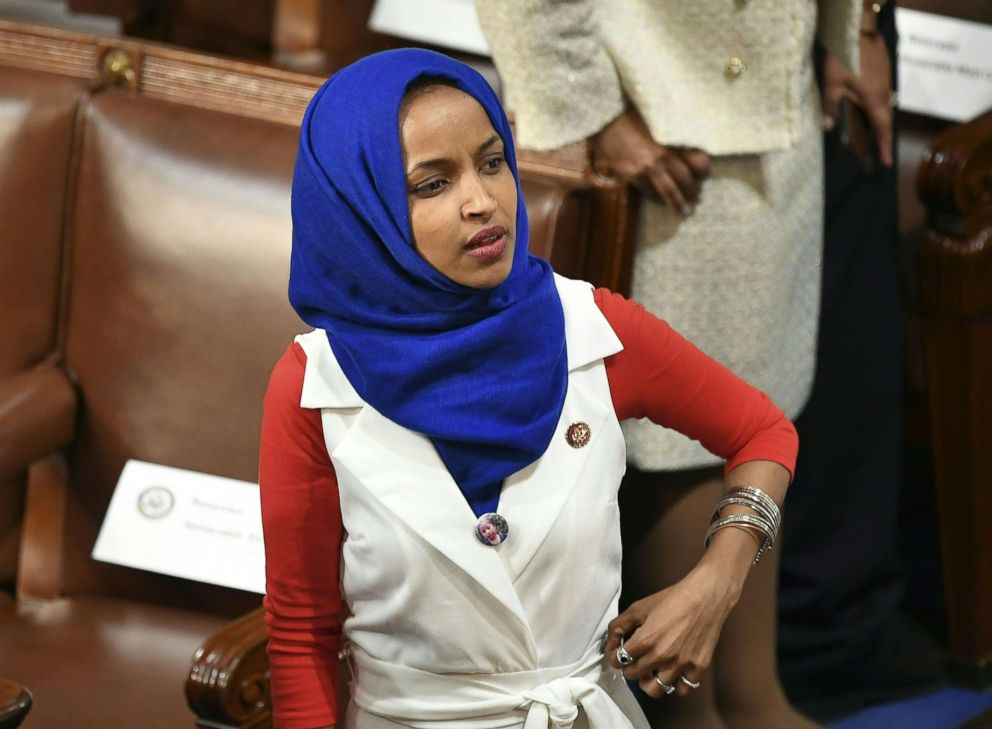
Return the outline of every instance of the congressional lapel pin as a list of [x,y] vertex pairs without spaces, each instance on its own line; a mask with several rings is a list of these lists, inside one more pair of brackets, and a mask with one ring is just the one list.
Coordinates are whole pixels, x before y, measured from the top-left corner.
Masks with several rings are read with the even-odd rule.
[[566,433],[566,439],[569,445],[574,448],[581,448],[585,446],[589,443],[591,436],[591,431],[589,425],[583,422],[575,422],[570,425]]

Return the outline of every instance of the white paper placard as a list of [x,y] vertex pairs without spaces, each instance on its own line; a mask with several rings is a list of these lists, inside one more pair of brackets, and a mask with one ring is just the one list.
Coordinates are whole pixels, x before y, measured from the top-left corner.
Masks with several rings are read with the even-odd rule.
[[265,592],[264,558],[259,493],[257,484],[129,459],[122,471],[92,554],[97,560],[257,593]]
[[369,27],[376,32],[482,55],[489,56],[489,48],[479,25],[473,0],[376,0],[369,22]]
[[896,16],[899,39],[900,108],[909,111],[959,121],[969,120],[992,107],[992,26],[903,8],[896,8]]

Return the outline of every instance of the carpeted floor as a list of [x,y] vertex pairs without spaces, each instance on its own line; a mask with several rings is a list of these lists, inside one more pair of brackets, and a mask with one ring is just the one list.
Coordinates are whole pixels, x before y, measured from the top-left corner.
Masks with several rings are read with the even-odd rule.
[[[983,692],[951,687],[908,699],[873,706],[854,715],[830,724],[830,729],[957,729],[992,708],[992,691]],[[967,729],[992,729],[992,714],[973,724],[967,724]]]

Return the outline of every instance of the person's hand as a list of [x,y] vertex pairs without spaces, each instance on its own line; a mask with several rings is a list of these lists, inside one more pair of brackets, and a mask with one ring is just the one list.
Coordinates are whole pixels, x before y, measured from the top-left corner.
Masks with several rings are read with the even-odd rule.
[[699,149],[679,149],[661,145],[653,140],[642,118],[633,107],[628,107],[621,115],[590,139],[596,167],[605,165],[614,176],[637,187],[647,194],[658,197],[666,204],[683,216],[689,215],[699,199],[701,182],[710,172],[710,157]]
[[891,84],[891,63],[884,38],[878,33],[862,34],[860,42],[861,74],[857,77],[849,71],[831,54],[826,54],[823,67],[823,101],[824,125],[829,131],[837,120],[841,99],[847,99],[863,110],[871,126],[878,150],[881,163],[888,168],[893,165],[893,116]]
[[[714,568],[704,560],[678,583],[634,603],[610,623],[604,651],[614,668],[623,668],[624,677],[637,681],[644,692],[656,699],[666,693],[654,677],[675,688],[678,694],[684,696],[693,690],[681,677],[698,684],[709,666],[721,631],[725,621],[740,595],[740,586],[727,580],[726,573]],[[625,637],[624,648],[636,660],[624,668],[618,662],[616,652],[621,637]]]

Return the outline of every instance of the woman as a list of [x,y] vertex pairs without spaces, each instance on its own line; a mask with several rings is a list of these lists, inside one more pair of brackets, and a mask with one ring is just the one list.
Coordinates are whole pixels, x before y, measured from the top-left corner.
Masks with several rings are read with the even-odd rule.
[[[265,400],[260,469],[267,566],[267,615],[275,724],[281,729],[341,725],[358,729],[414,727],[554,727],[646,729],[646,722],[618,669],[653,697],[699,688],[720,630],[759,548],[771,543],[796,452],[795,430],[765,396],[712,361],[638,306],[616,295],[553,275],[547,263],[527,253],[527,225],[508,123],[495,95],[478,73],[444,55],[404,49],[370,56],[336,74],[318,91],[305,114],[293,190],[294,239],[289,296],[297,312],[317,330],[301,336],[276,365]],[[616,615],[620,584],[618,488],[626,460],[619,419],[646,416],[687,433],[728,458],[727,491],[715,510],[704,556],[684,580]],[[347,638],[356,675],[346,716],[334,688],[341,634]],[[506,533],[498,545],[482,543],[478,527],[489,521]]]

